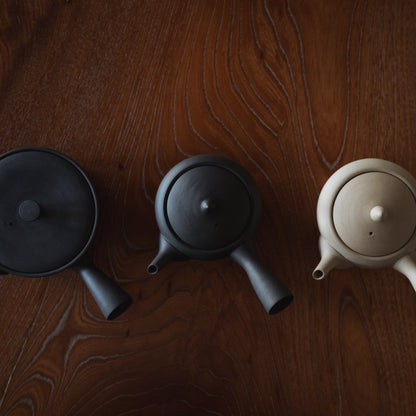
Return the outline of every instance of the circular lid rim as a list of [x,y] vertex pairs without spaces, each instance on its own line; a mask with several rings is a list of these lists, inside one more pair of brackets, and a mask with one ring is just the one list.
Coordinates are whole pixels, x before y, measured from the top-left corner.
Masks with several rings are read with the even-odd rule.
[[334,212],[336,203],[342,190],[355,179],[361,176],[370,174],[375,173],[380,173],[384,175],[388,175],[395,179],[400,181],[405,187],[413,199],[416,204],[416,197],[414,193],[410,188],[407,183],[397,176],[389,172],[385,171],[372,171],[370,172],[363,172],[353,177],[343,184],[339,189],[336,195],[333,203],[332,212],[332,217],[331,219],[337,236],[342,243],[349,249],[353,252],[363,256],[373,258],[384,257],[393,255],[404,248],[412,239],[416,231],[416,223],[413,228],[412,233],[405,243],[401,244],[399,248],[384,254],[373,255],[369,254],[365,254],[355,249],[350,245],[348,245],[344,238],[341,236],[339,227],[337,228],[335,215]]
[[[155,204],[155,213],[160,232],[170,244],[182,253],[189,257],[205,260],[226,257],[232,250],[248,240],[254,231],[261,215],[261,203],[260,194],[254,180],[251,176],[242,166],[225,156],[204,154],[200,155],[192,156],[180,162],[176,165],[165,175],[160,184],[156,195]],[[178,178],[188,171],[199,166],[214,166],[223,168],[229,171],[239,179],[245,187],[251,203],[251,217],[245,230],[243,230],[239,238],[230,244],[217,249],[202,249],[194,247],[181,240],[172,229],[167,215],[166,206],[168,197],[170,192]]]
[[0,263],[0,271],[3,271],[9,274],[25,277],[30,277],[37,278],[52,275],[60,272],[70,267],[74,264],[84,255],[92,241],[95,233],[98,221],[98,204],[97,197],[91,182],[81,167],[72,159],[68,156],[53,149],[42,147],[22,147],[7,152],[0,155],[0,160],[5,159],[5,158],[14,154],[30,151],[38,151],[52,154],[63,159],[72,165],[81,175],[85,180],[90,190],[94,204],[94,209],[95,213],[91,231],[88,239],[81,251],[74,256],[70,261],[58,268],[49,271],[32,273],[22,272],[7,267]]

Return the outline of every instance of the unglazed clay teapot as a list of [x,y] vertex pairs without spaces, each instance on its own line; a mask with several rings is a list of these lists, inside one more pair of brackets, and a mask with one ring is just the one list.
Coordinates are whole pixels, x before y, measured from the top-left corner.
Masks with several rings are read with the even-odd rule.
[[353,265],[370,268],[390,266],[406,275],[416,291],[416,179],[402,167],[386,160],[369,158],[355,161],[342,167],[331,176],[323,187],[318,200],[317,211],[318,226],[321,234],[320,243],[321,261],[313,272],[313,278],[320,280],[332,269],[349,267]]
[[47,276],[71,267],[80,274],[107,320],[112,319],[120,315],[131,303],[131,297],[94,266],[85,254],[92,240],[97,224],[97,198],[91,183],[79,166],[68,157],[53,150],[44,148],[22,148],[0,155],[0,273],[31,277]]
[[155,202],[156,219],[161,232],[159,252],[148,267],[148,272],[154,276],[170,260],[185,260],[189,258],[211,260],[229,256],[245,269],[255,290],[263,305],[270,315],[276,313],[289,305],[293,297],[285,285],[276,278],[274,274],[261,264],[254,254],[250,239],[259,219],[261,211],[260,197],[254,180],[240,165],[224,157],[213,155],[199,155],[187,159],[174,166],[165,176],[158,189]]

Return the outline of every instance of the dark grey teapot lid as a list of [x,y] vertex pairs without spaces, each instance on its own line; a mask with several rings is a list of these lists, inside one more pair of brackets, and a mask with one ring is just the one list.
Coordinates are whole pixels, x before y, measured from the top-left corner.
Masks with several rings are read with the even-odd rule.
[[258,220],[260,213],[260,198],[255,183],[248,173],[238,164],[225,157],[213,155],[199,155],[184,160],[169,171],[162,181],[156,199],[156,216],[161,232],[172,245],[188,256],[198,258],[213,258],[227,255],[231,250],[249,238]]
[[42,148],[26,148],[13,151],[0,156],[0,269],[15,274],[26,276],[38,276],[51,274],[69,266],[85,251],[95,230],[97,204],[95,195],[91,185],[84,173],[71,159],[53,150]]

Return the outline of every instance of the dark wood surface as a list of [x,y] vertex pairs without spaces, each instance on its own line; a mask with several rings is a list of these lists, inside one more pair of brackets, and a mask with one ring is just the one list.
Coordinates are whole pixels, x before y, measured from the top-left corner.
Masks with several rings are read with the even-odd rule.
[[[405,277],[392,270],[336,270],[320,283],[310,277],[319,259],[315,208],[320,189],[333,172],[347,162],[364,157],[381,157],[398,163],[416,175],[415,137],[416,125],[416,2],[403,0],[165,1],[1,0],[0,9],[0,153],[22,146],[47,146],[69,155],[85,169],[99,195],[101,214],[99,227],[91,251],[97,264],[135,298],[132,307],[116,321],[106,323],[78,275],[71,270],[41,279],[6,276],[0,278],[0,415],[10,415],[360,415],[415,415],[416,407],[416,295]],[[171,167],[191,154],[220,153],[240,162],[254,177],[263,196],[263,215],[253,243],[260,258],[284,280],[296,296],[291,307],[269,318],[256,297],[243,271],[230,261],[171,263],[154,278],[144,271],[157,250],[158,232],[154,216],[154,198],[159,182]]]

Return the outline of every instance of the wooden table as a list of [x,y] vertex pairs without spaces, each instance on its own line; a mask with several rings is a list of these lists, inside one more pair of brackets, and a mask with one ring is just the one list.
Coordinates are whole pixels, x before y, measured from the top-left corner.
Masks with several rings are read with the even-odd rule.
[[[80,278],[72,270],[41,279],[1,276],[0,325],[0,415],[5,415],[309,415],[415,415],[416,406],[416,296],[406,278],[391,269],[334,271],[324,281],[316,282],[310,276],[319,259],[315,208],[321,187],[335,170],[352,160],[375,156],[396,162],[416,175],[414,150],[416,123],[416,2],[402,0],[210,1],[196,0],[120,1],[36,0],[30,2],[3,0],[0,5],[0,153],[22,146],[46,146],[67,154],[84,168],[97,190],[102,215],[92,251],[95,262],[135,299],[130,309],[118,319],[106,323]],[[241,267],[229,261],[171,263],[155,277],[147,276],[146,267],[157,251],[158,231],[154,216],[154,199],[159,182],[171,167],[188,156],[208,153],[226,155],[243,165],[255,179],[263,197],[263,215],[253,243],[258,254],[294,292],[294,303],[275,317],[266,315]]]

